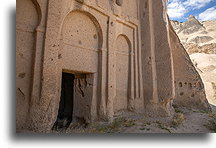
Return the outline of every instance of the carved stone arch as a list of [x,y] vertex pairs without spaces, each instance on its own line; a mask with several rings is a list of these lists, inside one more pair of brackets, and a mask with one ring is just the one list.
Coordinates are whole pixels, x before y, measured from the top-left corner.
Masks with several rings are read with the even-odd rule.
[[132,48],[131,42],[127,35],[123,34],[122,34],[118,35],[118,36],[116,40],[119,40],[121,38],[125,38],[123,39],[127,42],[129,51],[131,52]]
[[114,112],[118,112],[120,110],[127,110],[129,106],[130,92],[131,69],[131,57],[130,59],[131,51],[131,43],[129,39],[126,35],[122,34],[121,34],[117,37],[116,42],[116,51],[115,49],[116,57],[116,96],[114,100]]
[[37,2],[34,0],[17,0],[17,7],[16,5],[17,11],[16,22],[19,24],[27,25],[28,24],[32,26],[33,27],[37,27],[39,25],[40,19],[40,15],[41,13],[38,6],[39,6]]
[[[79,47],[80,49],[79,53],[80,52],[82,51],[83,53],[90,52],[100,52],[103,44],[102,30],[96,18],[91,14],[87,12],[79,10],[76,10],[69,12],[64,19],[64,20],[61,26],[61,37],[62,39],[61,46],[63,46],[63,54],[66,52],[72,52],[68,50],[78,50]],[[63,58],[65,64],[67,61],[71,61],[74,59],[69,59],[67,55]],[[96,71],[95,66],[94,70],[84,70],[85,68],[81,71],[86,71],[91,72]],[[78,56],[73,58],[77,58],[79,57],[81,59],[85,57],[82,55],[76,55]],[[96,63],[94,62],[97,60],[93,60],[95,61],[92,61],[96,65],[100,64],[100,60]],[[97,58],[98,61],[100,58],[98,53]],[[81,66],[86,67],[86,63]]]
[[[63,20],[61,27],[61,45],[60,51],[62,55],[62,71],[75,75],[74,84],[74,92],[75,90],[73,101],[74,99],[73,114],[74,117],[84,117],[86,121],[90,121],[92,117],[92,109],[91,107],[93,103],[98,107],[94,107],[94,110],[98,110],[99,107],[97,103],[100,102],[101,75],[102,75],[101,69],[102,55],[101,57],[103,41],[102,30],[97,20],[91,13],[80,10],[73,10],[68,13]],[[80,89],[84,90],[81,96],[80,94]],[[86,84],[92,84],[87,87]],[[83,106],[87,106],[86,110]],[[94,111],[94,114],[97,114],[96,111]],[[80,77],[81,74],[84,77]],[[82,81],[87,83],[81,83]],[[94,117],[98,115],[93,115]]]
[[33,4],[34,4],[37,11],[38,17],[38,25],[39,27],[41,23],[42,15],[41,6],[39,4],[37,0],[32,0]]
[[65,21],[70,14],[76,13],[80,13],[89,17],[95,26],[96,29],[98,34],[98,40],[99,38],[98,43],[99,43],[98,45],[98,49],[101,49],[103,44],[103,36],[102,29],[98,21],[95,16],[88,12],[83,10],[73,10],[69,12],[65,15],[65,16],[62,22],[60,30],[61,32],[61,38],[63,38],[63,29],[65,28],[63,28]]

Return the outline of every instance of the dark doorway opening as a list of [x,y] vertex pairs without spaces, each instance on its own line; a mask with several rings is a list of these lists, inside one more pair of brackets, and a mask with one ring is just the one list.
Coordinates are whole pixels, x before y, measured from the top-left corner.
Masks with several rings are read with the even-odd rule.
[[54,131],[55,130],[63,128],[68,128],[70,124],[72,121],[73,115],[74,95],[74,83],[75,75],[68,73],[64,73],[63,71],[62,76],[61,94],[61,96],[59,106],[58,114],[57,119],[53,127]]

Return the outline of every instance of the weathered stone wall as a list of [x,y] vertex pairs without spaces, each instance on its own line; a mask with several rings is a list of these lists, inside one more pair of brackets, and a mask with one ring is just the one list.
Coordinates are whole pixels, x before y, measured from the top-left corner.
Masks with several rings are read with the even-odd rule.
[[174,74],[175,78],[174,77],[175,89],[176,96],[174,102],[174,103],[179,106],[183,106],[192,109],[200,109],[206,111],[210,111],[211,109],[206,98],[206,96],[203,83],[200,76],[193,65],[192,61],[191,61],[189,56],[181,43],[173,28],[172,27],[170,21],[169,23],[169,31],[170,47],[172,51],[173,55],[174,70]]
[[166,7],[163,7],[163,1],[142,0],[140,4],[141,32],[141,37],[142,49],[141,53],[142,59],[142,68],[144,96],[145,104],[148,109],[147,110],[151,113],[156,115],[160,114],[163,115],[167,115],[172,114],[171,105],[172,101],[174,98],[174,94],[173,87],[174,89],[173,76],[172,54],[168,42],[167,28],[167,24],[166,15],[164,18],[164,14],[166,14]]
[[[17,130],[25,129],[45,132],[49,132],[57,119],[61,92],[62,72],[67,73],[72,73],[75,77],[74,81],[73,116],[73,122],[77,118],[82,118],[88,123],[97,120],[101,120],[112,121],[114,114],[120,111],[129,111],[140,112],[157,116],[168,116],[172,115],[172,102],[179,90],[174,90],[174,74],[178,75],[175,78],[184,77],[173,68],[177,55],[173,54],[175,45],[170,43],[175,43],[176,37],[170,34],[166,13],[166,1],[151,0],[63,0],[23,0],[17,0],[17,47],[16,51],[17,61]],[[184,72],[188,69],[182,69]],[[197,93],[198,89],[193,91]]]
[[[31,42],[25,43],[32,46],[32,55],[36,54],[31,60],[28,70],[32,72],[32,81],[27,82],[29,86],[23,86],[32,90],[28,90],[29,96],[26,98],[31,101],[27,101],[24,113],[28,113],[28,115],[22,115],[21,107],[17,104],[17,124],[33,130],[42,131],[49,131],[56,120],[59,106],[61,91],[61,78],[62,72],[72,73],[77,77],[82,74],[85,77],[90,77],[88,81],[87,78],[75,79],[74,99],[74,117],[84,117],[88,122],[100,119],[111,120],[115,112],[122,110],[134,110],[134,98],[141,98],[141,77],[139,73],[141,72],[138,50],[140,51],[139,40],[139,36],[138,1],[119,2],[113,1],[93,1],[87,0],[83,1],[75,0],[68,0],[62,1],[58,0],[42,1],[38,0],[33,1],[29,0],[27,1],[40,10],[37,18],[42,20],[35,27],[33,31],[35,34]],[[17,5],[25,6],[24,1],[19,0]],[[129,10],[127,7],[129,2],[131,6]],[[17,40],[17,47],[19,47],[20,42]],[[17,66],[23,67],[17,61]],[[21,119],[24,117],[28,119],[26,121]],[[18,14],[18,18],[24,15]],[[24,11],[18,7],[19,11]],[[33,10],[26,8],[30,12]],[[24,126],[25,122],[29,126]],[[43,34],[45,30],[45,39]],[[29,22],[33,22],[30,18]],[[17,91],[19,87],[17,83]],[[141,106],[143,109],[143,102]]]
[[17,118],[16,123],[17,121],[17,129],[21,128],[26,125],[25,124],[28,113],[30,100],[31,81],[32,77],[32,68],[35,51],[34,48],[36,43],[35,42],[36,37],[35,35],[35,31],[39,23],[39,16],[36,7],[32,1],[26,0],[21,0],[23,1],[18,1],[17,6],[16,37],[17,46],[16,47],[16,93],[17,99],[16,97],[17,109],[16,114]]
[[46,21],[47,2],[42,0],[17,0],[16,29],[16,105],[17,103],[16,112],[16,120],[17,130],[25,129],[30,125],[26,124],[31,116],[30,112],[32,105],[36,103],[36,100],[39,100],[41,92],[41,83],[42,79],[41,75],[42,69],[42,64],[43,62],[42,57],[44,42],[44,37]]

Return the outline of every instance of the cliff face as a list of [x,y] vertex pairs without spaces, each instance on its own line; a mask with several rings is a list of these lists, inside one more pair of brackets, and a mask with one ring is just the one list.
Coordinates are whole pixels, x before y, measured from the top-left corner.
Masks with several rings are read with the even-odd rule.
[[[197,109],[201,109],[206,111],[211,110],[207,100],[205,92],[204,85],[200,76],[193,64],[188,54],[183,46],[180,41],[172,26],[170,22],[168,26],[169,30],[170,47],[172,51],[173,55],[174,70],[175,88],[176,96],[174,102],[177,105],[184,106],[188,108]],[[190,30],[191,27],[188,28],[185,30]],[[187,25],[192,23],[189,23],[185,26],[189,26]],[[196,25],[197,21],[195,21]]]
[[167,31],[166,26],[167,22],[166,13],[166,0],[161,1],[155,0],[140,0],[140,30],[142,50],[141,49],[142,68],[143,86],[144,100],[146,109],[145,111],[151,114],[156,115],[164,116],[173,114],[172,107],[172,101],[174,98],[174,81],[172,55],[172,53],[169,47]]
[[[180,40],[180,41],[186,50],[190,57],[195,67],[199,73],[202,79],[203,80],[207,98],[210,103],[214,105],[216,104],[215,95],[216,90],[215,89],[215,77],[216,73],[215,62],[216,36],[215,37],[216,27],[216,21],[214,20],[199,22],[195,17],[191,16],[190,17],[186,22],[182,23],[181,23],[177,21],[171,21],[171,23]],[[200,28],[195,31],[189,34],[183,32],[190,32],[191,28]],[[190,26],[186,25],[188,24],[192,24]],[[182,31],[180,33],[180,27]],[[197,22],[195,23],[190,23],[192,22]]]

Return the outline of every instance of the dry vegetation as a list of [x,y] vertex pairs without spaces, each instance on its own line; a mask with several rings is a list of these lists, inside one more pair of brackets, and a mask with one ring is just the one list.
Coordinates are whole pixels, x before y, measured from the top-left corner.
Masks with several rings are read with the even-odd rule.
[[182,113],[176,113],[174,117],[173,118],[172,124],[175,126],[177,126],[183,123],[185,119],[184,114]]
[[114,121],[109,123],[105,122],[97,122],[90,124],[85,128],[84,125],[73,125],[73,124],[66,130],[53,131],[55,132],[53,133],[62,133],[60,132],[67,133],[91,133],[95,134],[118,133],[212,133],[216,132],[215,127],[215,113],[213,112],[208,113],[197,110],[189,110],[185,108],[179,107],[174,106],[175,111],[175,115],[171,118],[154,118],[154,119],[150,117],[141,115],[142,114],[136,114],[128,116],[120,116],[116,117]]

